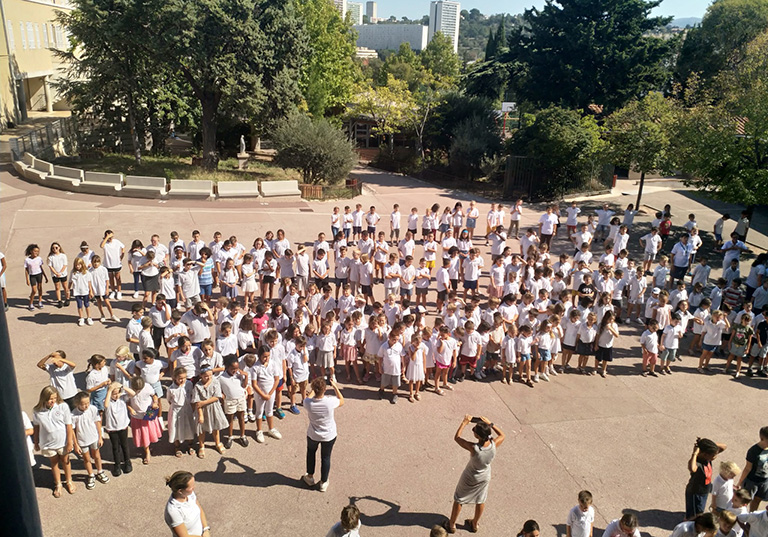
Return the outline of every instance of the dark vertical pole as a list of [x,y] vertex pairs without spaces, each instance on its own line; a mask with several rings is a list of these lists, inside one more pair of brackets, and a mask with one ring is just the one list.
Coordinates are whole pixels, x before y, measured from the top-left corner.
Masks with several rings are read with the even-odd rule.
[[636,202],[635,206],[635,210],[639,211],[643,190],[645,178],[645,172],[641,170],[641,175],[639,183],[638,193]]
[[18,537],[43,537],[35,490],[21,414],[21,410],[8,330],[7,319],[4,311],[0,310],[0,409],[0,436],[4,439],[0,444],[0,490],[4,491],[3,499],[0,503],[0,520],[2,520],[3,534]]

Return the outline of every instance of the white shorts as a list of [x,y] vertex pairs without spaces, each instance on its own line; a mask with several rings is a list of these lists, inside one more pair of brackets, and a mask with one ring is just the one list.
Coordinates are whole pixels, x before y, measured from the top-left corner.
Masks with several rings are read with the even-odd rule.
[[243,397],[238,399],[224,399],[224,411],[226,415],[230,415],[234,414],[238,412],[242,412],[246,410],[246,399],[247,398]]
[[504,363],[513,365],[517,363],[517,358],[516,354],[512,356],[509,356],[509,354],[506,354],[504,358]]
[[64,454],[64,447],[56,449],[42,449],[41,451],[41,455],[48,458],[52,458],[58,456],[63,456]]
[[254,407],[254,413],[259,419],[263,415],[269,417],[273,416],[273,410],[275,398],[275,394],[273,393],[269,400],[265,400],[257,394],[255,394]]
[[653,253],[645,252],[644,255],[644,261],[654,261],[656,257],[657,254]]

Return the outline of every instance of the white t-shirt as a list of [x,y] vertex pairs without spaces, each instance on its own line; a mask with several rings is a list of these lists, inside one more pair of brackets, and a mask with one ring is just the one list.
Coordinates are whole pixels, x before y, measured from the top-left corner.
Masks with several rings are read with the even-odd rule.
[[553,234],[554,230],[554,226],[558,224],[558,219],[555,214],[545,213],[540,217],[539,222],[541,225],[541,235],[549,235]]
[[62,399],[68,399],[77,394],[78,390],[75,383],[75,379],[72,372],[73,368],[66,364],[65,364],[58,368],[54,364],[50,363],[46,367],[50,377],[50,383],[59,393]]
[[242,377],[236,374],[232,375],[225,371],[219,378],[222,393],[226,399],[236,400],[244,398],[246,394],[246,390],[242,385]]
[[473,259],[467,258],[463,261],[464,275],[464,281],[477,281],[480,275],[481,269],[484,265],[483,258],[479,256]]
[[619,519],[615,519],[607,526],[603,534],[603,537],[640,537],[640,533],[637,528],[630,533],[626,533],[622,531],[619,521]]
[[118,240],[113,238],[110,242],[105,242],[103,247],[104,253],[103,264],[106,268],[111,269],[121,268],[122,264],[120,256],[121,251],[124,250],[124,244]]
[[96,427],[96,422],[100,420],[99,411],[94,405],[90,405],[84,412],[76,408],[72,413],[72,422],[75,432],[77,444],[82,447],[90,446],[97,442],[101,433]]
[[[35,460],[34,449],[33,441],[31,436],[26,436],[26,440],[30,462],[31,466],[35,466],[36,462]],[[33,424],[29,418],[26,412],[22,411],[23,428],[26,430],[33,429]]]
[[170,529],[184,525],[189,535],[202,535],[203,530],[200,507],[197,504],[196,494],[193,491],[187,498],[185,502],[180,502],[171,496],[167,503],[164,516],[166,523]]
[[54,404],[51,409],[37,410],[33,413],[32,423],[39,427],[39,437],[38,442],[41,450],[50,449],[59,449],[64,447],[66,443],[66,426],[72,424],[72,417],[69,408],[66,403]]
[[567,517],[567,524],[571,529],[571,537],[590,537],[591,531],[591,527],[594,522],[595,514],[594,507],[590,505],[586,511],[582,511],[581,506],[577,505],[571,509]]
[[334,410],[340,406],[340,402],[338,398],[334,396],[325,396],[318,400],[314,398],[308,397],[304,399],[304,406],[309,418],[309,425],[307,431],[307,436],[313,440],[319,442],[324,442],[333,440],[337,435],[337,431],[334,416]]
[[68,272],[65,268],[68,264],[68,260],[66,254],[60,253],[58,254],[50,255],[48,258],[48,264],[51,268],[59,273],[57,277],[66,277]]
[[136,367],[140,370],[142,378],[144,379],[146,384],[154,384],[159,382],[162,370],[166,366],[165,362],[159,359],[154,359],[151,364],[142,361],[136,362]]
[[406,353],[399,342],[395,342],[394,345],[390,345],[388,340],[380,346],[378,353],[378,357],[382,358],[382,370],[384,374],[398,376],[401,374],[401,357]]
[[193,343],[199,343],[211,337],[210,327],[208,319],[208,314],[204,312],[201,316],[196,315],[192,309],[183,315],[180,321],[185,324],[189,332],[190,341]]
[[610,323],[600,334],[598,341],[598,346],[604,348],[612,348],[614,343],[615,337],[610,331],[609,328],[612,328],[617,331],[617,327],[616,323]]
[[105,407],[103,422],[104,426],[108,432],[120,431],[126,429],[130,424],[130,418],[127,407],[127,395],[123,394],[116,400],[110,400],[109,405]]
[[720,320],[716,323],[712,323],[709,319],[705,321],[705,331],[702,344],[707,345],[720,345],[723,331],[726,329],[726,321]]
[[730,507],[733,495],[733,479],[726,480],[719,473],[712,481],[712,494],[716,496],[716,508],[725,510]]
[[576,226],[577,224],[578,215],[581,213],[581,209],[577,207],[570,206],[566,208],[567,217],[566,224],[568,226]]
[[71,274],[72,292],[72,296],[86,296],[90,294],[92,282],[92,275],[88,272],[84,273],[78,272],[74,272]]

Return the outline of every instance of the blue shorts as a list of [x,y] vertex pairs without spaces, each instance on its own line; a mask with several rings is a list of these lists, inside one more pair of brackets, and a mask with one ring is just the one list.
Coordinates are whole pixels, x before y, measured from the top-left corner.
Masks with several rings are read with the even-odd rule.
[[476,290],[477,288],[477,284],[478,284],[477,280],[470,281],[468,280],[464,280],[463,285],[464,289],[471,290]]
[[539,349],[539,360],[545,362],[547,362],[551,360],[551,354],[550,350],[546,349]]
[[414,290],[410,289],[401,288],[399,293],[401,297],[408,297],[412,296],[413,291]]
[[529,354],[520,354],[518,358],[519,363],[520,362],[524,362],[532,360],[531,359],[531,355]]
[[201,295],[210,296],[212,295],[212,284],[200,284],[200,293]]
[[88,295],[84,295],[80,296],[76,296],[74,297],[76,301],[77,307],[78,308],[88,308],[90,305],[90,299]]
[[715,237],[717,242],[722,242],[722,234],[719,234],[715,233]]
[[710,352],[714,352],[718,347],[720,345],[714,345],[702,344],[703,351],[704,350]]
[[474,229],[476,226],[476,219],[474,218],[467,218],[466,223],[466,227],[469,229]]

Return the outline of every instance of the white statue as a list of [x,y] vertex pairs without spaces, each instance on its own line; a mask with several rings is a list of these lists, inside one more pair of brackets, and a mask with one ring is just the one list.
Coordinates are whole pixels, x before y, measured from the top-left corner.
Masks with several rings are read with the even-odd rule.
[[240,140],[240,145],[239,154],[245,154],[246,150],[246,146],[245,142],[244,135],[241,135]]

